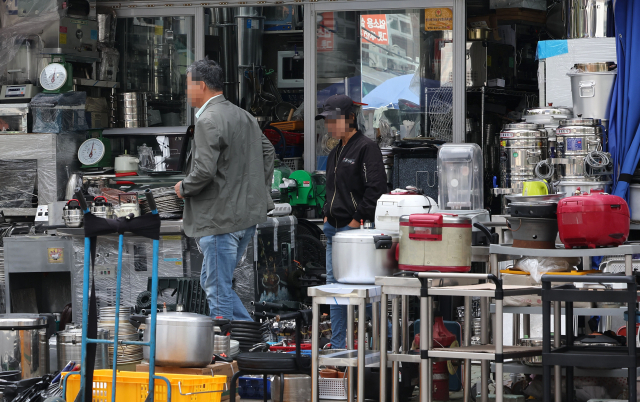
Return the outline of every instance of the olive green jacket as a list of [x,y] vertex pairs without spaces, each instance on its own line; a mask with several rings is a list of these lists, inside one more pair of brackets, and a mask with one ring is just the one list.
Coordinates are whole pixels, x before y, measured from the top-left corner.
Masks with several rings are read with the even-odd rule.
[[272,145],[262,132],[255,118],[247,112],[228,101],[222,95],[210,101],[196,123],[189,173],[182,183],[181,192],[185,199],[183,220],[185,235],[192,237],[200,237],[230,233],[245,229],[266,221],[268,211],[274,208],[270,193],[274,164],[275,151]]

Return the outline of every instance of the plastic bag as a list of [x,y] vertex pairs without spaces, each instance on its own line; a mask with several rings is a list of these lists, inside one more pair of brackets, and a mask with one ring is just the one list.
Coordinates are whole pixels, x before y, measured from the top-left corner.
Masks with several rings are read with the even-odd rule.
[[531,278],[535,280],[536,283],[540,283],[542,275],[548,272],[562,272],[569,271],[574,267],[579,264],[580,258],[576,257],[572,258],[546,257],[541,257],[529,258],[530,257],[517,260],[514,267],[523,271],[530,273]]

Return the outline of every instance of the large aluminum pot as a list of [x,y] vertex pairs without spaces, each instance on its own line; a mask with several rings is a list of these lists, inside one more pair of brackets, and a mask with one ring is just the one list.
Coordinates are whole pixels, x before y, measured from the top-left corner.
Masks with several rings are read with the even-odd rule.
[[573,101],[574,115],[586,118],[602,119],[608,117],[607,112],[617,71],[607,72],[574,72],[568,73],[571,80],[572,97]]
[[49,373],[49,344],[45,334],[41,335],[40,330],[47,330],[47,319],[36,314],[0,314],[0,366],[3,371],[17,370],[21,372],[21,379],[40,377]]
[[[214,322],[210,317],[194,313],[180,312],[169,312],[157,314],[156,337],[156,365],[168,367],[205,367],[211,363],[214,350]],[[143,341],[149,342],[149,329],[151,325],[151,318],[147,317]],[[149,347],[143,347],[143,359],[149,359]]]
[[608,0],[570,0],[566,2],[567,9],[565,14],[568,16],[567,27],[567,39],[607,37],[607,28],[609,12],[613,15],[611,8],[614,3]]
[[[68,328],[63,331],[59,331],[56,336],[57,350],[57,370],[62,370],[70,361],[81,362],[82,328]],[[109,369],[109,351],[108,344],[96,344],[96,351],[95,369]],[[98,330],[97,339],[109,340],[109,331],[99,328]]]
[[375,284],[375,276],[390,276],[396,272],[398,265],[396,258],[396,250],[400,236],[393,232],[385,232],[374,229],[357,229],[337,233],[332,239],[332,261],[334,277],[339,283],[358,284]]

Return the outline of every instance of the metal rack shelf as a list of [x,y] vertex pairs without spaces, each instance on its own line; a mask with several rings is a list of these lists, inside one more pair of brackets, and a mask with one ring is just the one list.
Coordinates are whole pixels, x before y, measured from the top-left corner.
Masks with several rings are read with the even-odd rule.
[[73,84],[79,86],[99,87],[106,88],[119,88],[121,83],[113,81],[104,81],[89,79],[77,78],[73,78]]
[[[610,378],[627,377],[628,370],[626,368],[606,369],[574,368],[574,375],[577,376]],[[532,366],[517,362],[511,362],[503,364],[504,373],[511,373],[528,374],[543,375],[543,366]],[[491,365],[491,371],[495,373],[495,367],[493,363]],[[640,367],[637,370],[637,376],[640,377]],[[565,375],[565,371],[563,367],[562,374]]]
[[467,87],[467,93],[480,93],[500,95],[511,96],[518,96],[537,95],[537,91],[530,91],[514,90],[497,87]]
[[[319,364],[322,365],[341,366],[350,367],[357,367],[358,350],[346,350],[348,351],[337,352],[334,354],[325,355],[319,357]],[[370,350],[365,350],[365,366],[376,365],[380,363],[380,351]]]
[[[491,361],[496,360],[496,349],[494,345],[474,345],[455,348],[438,348],[430,349],[427,357],[432,358],[448,360],[460,359],[483,360],[487,360]],[[514,359],[518,358],[538,356],[542,355],[542,347],[505,346],[503,346],[503,351],[502,355],[504,359]]]
[[[601,316],[624,317],[624,312],[628,310],[622,307],[620,308],[573,308],[573,314],[577,316]],[[542,306],[530,306],[528,307],[503,307],[503,313],[514,314],[522,314],[527,315],[538,314],[543,315]],[[490,312],[495,314],[495,304],[490,304]],[[561,315],[565,315],[565,308],[561,308]],[[552,307],[552,313],[553,311],[553,305]]]
[[588,257],[607,256],[633,254],[640,254],[640,244],[636,243],[629,243],[617,247],[595,248],[567,249],[563,248],[549,249],[541,249],[519,248],[508,245],[490,245],[490,254],[496,254],[512,256],[547,257]]

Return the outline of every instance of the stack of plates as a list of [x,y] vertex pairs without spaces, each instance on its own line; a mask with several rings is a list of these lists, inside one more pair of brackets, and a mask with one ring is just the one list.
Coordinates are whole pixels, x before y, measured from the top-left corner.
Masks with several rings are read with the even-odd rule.
[[235,360],[235,359],[240,353],[240,345],[239,341],[234,340],[230,340],[230,350],[229,357]]
[[[129,323],[130,315],[130,309],[121,305],[119,315],[118,341],[139,341],[140,337],[136,328]],[[117,364],[124,364],[139,363],[143,357],[143,353],[142,346],[134,345],[123,345],[118,347],[118,357]],[[109,339],[114,340],[115,326],[116,306],[100,307],[99,316],[98,327],[109,331]],[[109,364],[113,365],[113,347],[109,345]]]
[[[157,208],[159,213],[168,214],[182,214],[184,207],[184,201],[178,198],[173,187],[162,187],[160,188],[152,189],[151,191],[154,197]],[[140,203],[143,214],[151,212],[146,199],[142,199]]]
[[214,354],[220,355],[225,354],[223,355],[229,356],[231,351],[230,340],[230,336],[215,335],[214,340]]

